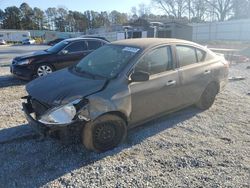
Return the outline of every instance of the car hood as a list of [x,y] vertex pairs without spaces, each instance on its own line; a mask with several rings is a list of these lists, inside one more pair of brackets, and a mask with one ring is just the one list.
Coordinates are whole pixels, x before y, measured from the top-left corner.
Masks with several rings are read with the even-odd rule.
[[101,90],[104,86],[107,80],[97,80],[90,78],[77,75],[71,72],[70,69],[67,68],[53,73],[44,77],[37,78],[26,85],[26,89],[29,95],[39,101],[51,105],[60,105],[65,104],[77,99],[82,98],[88,95],[90,95]]
[[35,51],[37,52],[33,52],[27,53],[21,56],[16,57],[15,60],[18,61],[28,59],[35,57],[47,55],[52,54],[46,51]]

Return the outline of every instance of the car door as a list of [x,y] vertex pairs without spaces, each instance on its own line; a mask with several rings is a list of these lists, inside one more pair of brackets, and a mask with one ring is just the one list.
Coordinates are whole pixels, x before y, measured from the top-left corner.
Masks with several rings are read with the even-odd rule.
[[130,83],[129,88],[130,88],[132,109],[131,114],[131,119],[132,125],[142,121],[153,118],[153,117],[174,109],[178,107],[180,98],[179,91],[180,83],[179,78],[178,71],[174,69],[174,64],[171,47],[169,46],[162,46],[164,47],[159,47],[151,51],[144,55],[134,67],[134,72],[141,71],[148,72],[150,75],[150,79],[144,82],[140,82]]
[[200,97],[206,86],[207,86],[211,79],[211,62],[206,62],[205,60],[206,52],[202,50],[192,46],[184,45],[176,45],[176,50],[178,62],[181,85],[181,90],[183,97],[183,105],[193,104],[194,103],[198,101]]
[[87,46],[85,40],[81,40],[79,41],[71,42],[71,43],[67,45],[64,49],[59,52],[57,56],[57,64],[56,62],[57,69],[59,69],[67,67],[72,65],[80,61],[86,54]]

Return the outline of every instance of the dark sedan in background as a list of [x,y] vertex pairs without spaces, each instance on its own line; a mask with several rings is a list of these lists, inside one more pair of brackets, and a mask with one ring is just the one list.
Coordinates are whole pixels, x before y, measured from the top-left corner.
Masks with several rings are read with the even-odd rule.
[[72,65],[76,63],[84,57],[98,48],[108,43],[107,41],[97,38],[70,38],[72,39],[67,39],[60,42],[44,51],[39,51],[18,57],[14,58],[11,65],[10,70],[12,74],[22,79],[29,80],[49,74],[55,71]]

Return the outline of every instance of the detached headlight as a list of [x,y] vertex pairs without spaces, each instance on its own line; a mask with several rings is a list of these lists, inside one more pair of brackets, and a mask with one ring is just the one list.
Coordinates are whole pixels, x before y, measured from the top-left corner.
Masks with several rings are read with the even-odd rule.
[[30,60],[26,59],[28,60],[25,60],[17,62],[18,65],[26,65],[30,63]]
[[74,105],[75,104],[76,104],[81,100],[76,100],[66,105],[58,107],[48,111],[47,113],[42,116],[41,117],[38,121],[44,124],[55,125],[66,125],[72,123],[72,121],[76,114],[76,109]]

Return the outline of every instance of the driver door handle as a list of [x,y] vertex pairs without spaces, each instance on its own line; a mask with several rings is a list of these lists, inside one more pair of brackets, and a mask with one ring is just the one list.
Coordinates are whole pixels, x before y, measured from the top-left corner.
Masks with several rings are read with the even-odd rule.
[[174,80],[170,80],[164,85],[168,86],[172,86],[176,85],[176,81]]

